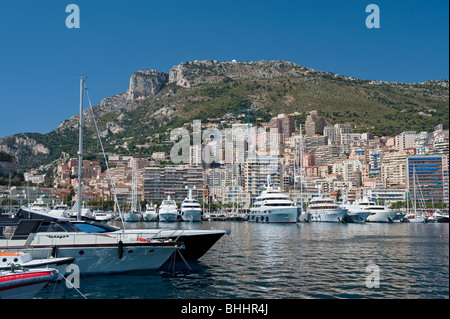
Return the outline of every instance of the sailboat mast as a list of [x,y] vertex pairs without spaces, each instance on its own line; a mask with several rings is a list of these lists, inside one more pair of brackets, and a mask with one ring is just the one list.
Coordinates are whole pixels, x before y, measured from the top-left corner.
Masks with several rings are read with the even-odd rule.
[[78,199],[77,216],[77,220],[81,220],[82,202],[82,139],[83,111],[83,96],[84,78],[80,76],[80,108],[79,131],[79,139],[78,162]]

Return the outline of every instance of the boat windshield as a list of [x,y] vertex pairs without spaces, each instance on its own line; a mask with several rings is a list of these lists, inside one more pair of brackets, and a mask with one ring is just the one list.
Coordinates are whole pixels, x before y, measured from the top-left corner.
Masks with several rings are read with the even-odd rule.
[[87,233],[102,233],[115,231],[117,230],[116,228],[101,224],[94,223],[78,222],[73,222],[73,225],[80,231]]

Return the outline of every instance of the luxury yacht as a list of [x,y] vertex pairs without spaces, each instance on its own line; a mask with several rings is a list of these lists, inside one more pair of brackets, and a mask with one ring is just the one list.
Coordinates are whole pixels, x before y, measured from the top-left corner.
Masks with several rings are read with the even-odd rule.
[[290,200],[289,196],[285,194],[279,189],[274,189],[271,184],[270,175],[268,175],[266,189],[256,199],[253,206],[248,214],[248,221],[255,222],[278,223],[293,223],[297,222],[298,214],[298,207],[294,205],[293,201]]
[[156,209],[156,205],[150,205],[148,204],[147,203],[145,212],[143,212],[143,220],[146,221],[150,222],[157,221],[158,219],[158,215]]
[[167,199],[162,201],[161,205],[159,208],[159,221],[164,222],[174,222],[178,220],[178,211],[177,206],[174,200],[172,200],[169,195]]
[[342,208],[335,203],[334,199],[327,197],[321,197],[320,184],[319,187],[319,192],[317,197],[313,197],[310,202],[308,206],[307,210],[311,215],[311,222],[343,222],[346,215],[348,211],[346,208]]
[[342,200],[342,204],[339,206],[344,209],[347,209],[347,213],[344,218],[344,222],[349,223],[361,223],[365,222],[367,218],[370,214],[370,212],[364,210],[360,207],[357,205],[353,203],[353,204],[347,201],[345,193],[345,188],[342,193],[343,193]]
[[198,222],[202,221],[202,211],[201,207],[199,203],[196,199],[192,197],[192,192],[195,187],[194,185],[194,188],[188,188],[188,186],[185,188],[189,190],[189,196],[185,198],[185,199],[181,205],[181,213],[180,211],[181,219],[182,221],[193,222]]
[[68,205],[61,203],[62,204],[55,205],[48,213],[51,215],[58,217],[63,217],[68,218],[69,216],[69,209]]
[[396,217],[397,213],[382,205],[377,205],[374,201],[370,201],[368,197],[364,197],[362,201],[357,201],[356,203],[362,210],[370,212],[370,215],[367,217],[366,222],[393,222]]

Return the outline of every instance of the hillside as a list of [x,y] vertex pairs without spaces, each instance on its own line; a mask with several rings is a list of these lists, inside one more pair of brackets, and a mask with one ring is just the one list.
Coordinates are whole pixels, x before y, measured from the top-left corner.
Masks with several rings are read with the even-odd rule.
[[[107,152],[148,156],[155,151],[168,151],[172,145],[168,142],[170,129],[181,126],[198,118],[204,123],[213,118],[222,116],[228,112],[250,108],[259,108],[252,115],[252,121],[266,121],[280,113],[302,112],[297,120],[303,123],[307,112],[314,109],[319,111],[333,123],[349,123],[359,132],[369,131],[375,134],[392,136],[406,130],[430,131],[438,124],[449,122],[449,80],[444,80],[410,84],[361,80],[306,68],[290,62],[283,61],[221,62],[210,60],[182,63],[172,68],[169,74],[154,70],[141,70],[131,76],[128,91],[105,99],[94,109],[105,147]],[[78,145],[77,114],[48,134],[26,133],[0,139],[0,150],[16,156],[20,170],[55,161],[64,153],[75,156]],[[89,110],[85,110],[85,152],[100,152]]]

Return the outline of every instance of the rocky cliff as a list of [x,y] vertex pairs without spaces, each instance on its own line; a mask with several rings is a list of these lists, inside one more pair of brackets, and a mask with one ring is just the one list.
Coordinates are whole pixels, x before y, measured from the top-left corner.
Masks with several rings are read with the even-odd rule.
[[187,88],[208,83],[215,83],[223,81],[227,79],[265,79],[283,76],[299,76],[314,72],[315,70],[302,67],[294,63],[286,61],[266,61],[238,62],[234,60],[231,62],[221,62],[214,60],[198,60],[191,62],[185,62],[173,67],[170,71],[169,82]]

